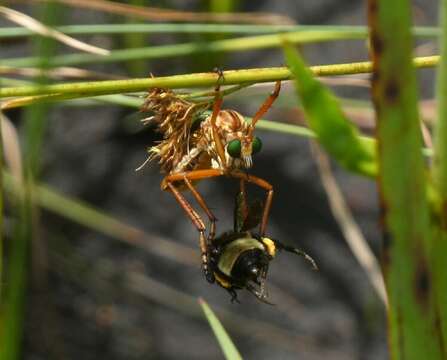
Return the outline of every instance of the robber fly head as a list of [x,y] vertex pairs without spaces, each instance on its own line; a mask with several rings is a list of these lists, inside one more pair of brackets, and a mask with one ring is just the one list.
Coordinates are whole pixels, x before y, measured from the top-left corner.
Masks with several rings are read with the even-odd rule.
[[237,116],[239,121],[237,122],[239,126],[235,126],[233,132],[229,136],[229,140],[226,145],[227,154],[237,163],[242,167],[249,168],[253,165],[252,156],[260,152],[262,148],[262,142],[260,138],[254,135],[255,123],[247,123],[245,119],[240,114],[236,113],[231,115]]

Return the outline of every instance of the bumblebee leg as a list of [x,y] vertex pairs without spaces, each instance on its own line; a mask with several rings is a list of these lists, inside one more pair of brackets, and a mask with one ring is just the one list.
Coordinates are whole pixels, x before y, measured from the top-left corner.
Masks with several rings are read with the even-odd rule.
[[255,287],[250,284],[246,284],[246,289],[250,292],[260,301],[266,304],[271,305],[275,305],[267,300],[267,296],[265,292],[261,292],[256,289]]
[[176,187],[172,183],[168,181],[166,185],[172,193],[177,201],[185,211],[197,229],[199,233],[199,243],[201,254],[202,268],[206,278],[211,284],[215,281],[214,276],[209,266],[209,256],[206,238],[205,233],[206,228],[201,218],[197,213],[187,201]]
[[281,86],[281,81],[277,81],[275,85],[275,86],[274,90],[264,102],[254,116],[253,115],[252,122],[253,127],[259,119],[268,111],[278,96],[280,92]]
[[286,245],[283,244],[276,240],[272,240],[275,244],[278,249],[283,250],[294,253],[305,258],[312,266],[313,270],[318,270],[318,267],[314,259],[309,255],[305,252],[303,250]]
[[198,203],[204,211],[208,217],[210,222],[210,228],[209,233],[207,239],[207,248],[209,248],[210,244],[214,239],[216,231],[216,223],[217,219],[211,211],[203,198],[190,181],[185,175],[183,179],[185,183],[191,192]]
[[235,288],[227,288],[226,290],[230,293],[231,297],[230,301],[232,302],[230,303],[235,303],[235,302],[240,304],[240,301],[238,299],[237,292],[233,289]]

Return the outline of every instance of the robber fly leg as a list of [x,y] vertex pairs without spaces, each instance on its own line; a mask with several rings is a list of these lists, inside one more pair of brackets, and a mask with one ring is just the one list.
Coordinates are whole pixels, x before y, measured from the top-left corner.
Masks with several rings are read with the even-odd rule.
[[218,76],[215,89],[216,92],[219,91],[220,86],[225,80],[224,74],[223,70],[217,67],[216,66],[213,70]]
[[197,229],[199,233],[199,244],[201,252],[202,269],[206,278],[208,282],[213,283],[215,279],[212,271],[209,266],[209,251],[205,234],[206,228],[201,218],[179,191],[172,183],[168,181],[166,185],[172,193],[177,201],[185,211],[190,219]]
[[205,201],[201,195],[196,189],[191,182],[185,175],[183,179],[185,183],[189,189],[200,206],[206,214],[207,215],[210,222],[210,228],[207,240],[207,247],[210,247],[211,243],[214,239],[216,231],[216,223],[217,219],[213,213],[211,211],[207,205]]
[[253,127],[259,119],[269,110],[279,95],[281,87],[281,81],[277,81],[275,85],[275,87],[273,91],[264,102],[253,117],[252,121]]

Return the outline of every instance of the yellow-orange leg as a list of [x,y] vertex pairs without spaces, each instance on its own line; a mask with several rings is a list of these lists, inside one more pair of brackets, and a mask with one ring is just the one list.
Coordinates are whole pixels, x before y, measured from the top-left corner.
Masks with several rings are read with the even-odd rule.
[[240,193],[242,197],[242,201],[241,208],[243,218],[246,219],[248,216],[248,211],[249,211],[248,207],[247,196],[246,192],[245,181],[244,179],[240,179]]
[[224,171],[216,169],[205,169],[203,170],[196,170],[184,173],[172,174],[165,177],[161,185],[162,189],[166,189],[173,182],[184,181],[185,178],[191,181],[221,176],[225,175],[252,183],[262,188],[267,191],[267,196],[264,205],[263,213],[260,228],[260,235],[264,237],[273,197],[273,187],[266,181],[255,176],[238,171],[234,171],[225,173]]
[[216,148],[217,153],[223,167],[226,167],[226,163],[225,150],[221,139],[219,135],[218,130],[216,123],[216,120],[221,108],[223,100],[220,91],[220,87],[219,82],[220,78],[219,76],[218,82],[215,88],[215,98],[213,104],[213,109],[210,121],[212,129],[213,138]]
[[[245,181],[252,183],[262,188],[267,191],[267,196],[264,205],[263,213],[260,226],[260,236],[264,236],[265,234],[272,202],[273,198],[273,188],[271,184],[264,180],[260,178],[244,173],[238,171],[234,171],[228,174],[228,175],[232,177],[239,178],[241,182],[241,191],[242,191],[242,185],[244,193],[245,193],[245,184],[242,182]],[[246,194],[244,195],[245,201],[246,203]]]
[[254,126],[259,119],[267,112],[274,102],[279,95],[281,87],[281,81],[277,81],[275,85],[275,86],[274,90],[264,102],[254,116],[253,115],[252,122],[252,126]]
[[212,283],[214,282],[214,277],[213,273],[209,267],[209,253],[208,249],[207,242],[205,235],[206,228],[201,218],[188,202],[183,196],[179,190],[169,181],[167,181],[166,186],[172,193],[177,201],[185,211],[197,229],[199,233],[199,243],[201,254],[201,259],[203,271],[207,280]]
[[211,211],[203,198],[190,181],[186,176],[185,177],[184,175],[183,180],[189,189],[200,206],[204,211],[208,217],[210,222],[210,228],[209,233],[207,239],[207,246],[209,246],[211,241],[214,239],[216,231],[216,223],[217,219],[213,213]]

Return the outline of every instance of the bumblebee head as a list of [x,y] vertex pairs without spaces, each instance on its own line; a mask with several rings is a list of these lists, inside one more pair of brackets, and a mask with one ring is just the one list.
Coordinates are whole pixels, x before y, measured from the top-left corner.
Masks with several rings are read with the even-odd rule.
[[263,242],[263,238],[259,238],[252,236],[249,232],[240,234],[234,233],[220,238],[222,242],[214,260],[215,268],[215,276],[219,284],[223,287],[230,290],[237,289],[246,289],[254,295],[261,301],[266,302],[268,295],[265,285],[268,271],[269,263],[273,258],[274,252],[272,255],[271,248],[272,244],[267,244]]
[[240,254],[232,269],[231,274],[234,282],[241,285],[241,286],[249,291],[261,301],[266,302],[268,295],[266,287],[266,279],[270,260],[273,259],[268,254],[264,248],[263,250],[257,249],[251,249],[253,250],[248,250]]

